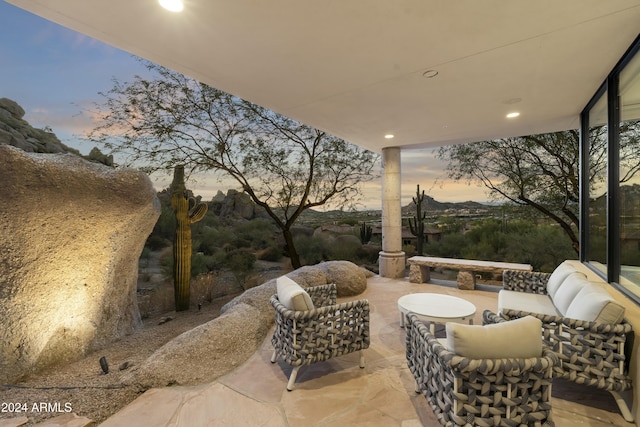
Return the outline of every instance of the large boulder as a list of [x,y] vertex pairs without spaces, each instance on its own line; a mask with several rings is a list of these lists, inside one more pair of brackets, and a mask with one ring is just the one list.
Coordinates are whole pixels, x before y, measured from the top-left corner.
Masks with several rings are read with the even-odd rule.
[[318,264],[316,267],[325,272],[328,277],[330,282],[336,284],[337,292],[338,297],[356,296],[366,290],[368,275],[365,270],[348,261],[330,261]]
[[136,368],[124,378],[124,382],[134,384],[143,389],[179,384],[200,384],[209,382],[237,368],[249,358],[263,342],[269,328],[257,309],[242,302],[214,320],[201,325],[178,336],[153,353],[142,365]]
[[70,361],[134,331],[141,324],[136,298],[138,260],[146,240],[159,216],[160,208],[155,191],[148,177],[139,171],[114,169],[97,163],[91,163],[73,154],[45,154],[27,153],[9,145],[0,145],[0,237],[2,244],[0,257],[0,382],[11,382],[45,366]]

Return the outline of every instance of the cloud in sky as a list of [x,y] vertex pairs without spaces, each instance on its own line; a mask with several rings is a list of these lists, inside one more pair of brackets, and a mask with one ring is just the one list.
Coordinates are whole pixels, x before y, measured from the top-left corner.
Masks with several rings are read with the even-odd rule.
[[[98,92],[106,92],[112,88],[114,78],[122,82],[131,81],[135,75],[145,75],[147,71],[143,64],[132,55],[38,17],[5,2],[0,2],[0,56],[3,62],[0,68],[0,96],[14,100],[26,110],[25,120],[37,128],[50,127],[63,143],[86,154],[95,146],[81,137],[97,125],[93,106],[104,101]],[[409,204],[418,184],[429,195],[439,201],[485,201],[489,199],[481,188],[447,180],[444,164],[434,156],[433,149],[402,152],[402,205]],[[211,176],[199,176],[187,186],[205,199],[213,197],[219,190],[226,193],[227,189],[239,187],[233,181],[221,181]],[[362,208],[381,209],[381,179],[376,179],[363,186]],[[152,176],[157,189],[167,188],[171,180],[171,176]]]

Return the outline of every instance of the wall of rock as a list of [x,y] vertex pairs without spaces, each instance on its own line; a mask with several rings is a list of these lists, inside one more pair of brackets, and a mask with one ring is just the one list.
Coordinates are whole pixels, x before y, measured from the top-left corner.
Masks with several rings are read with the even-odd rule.
[[50,365],[70,361],[130,333],[141,325],[136,300],[138,260],[146,240],[159,216],[160,208],[154,188],[146,175],[136,170],[117,170],[98,163],[89,162],[74,154],[45,154],[30,152],[0,143],[0,256],[0,383],[12,382],[29,373]]

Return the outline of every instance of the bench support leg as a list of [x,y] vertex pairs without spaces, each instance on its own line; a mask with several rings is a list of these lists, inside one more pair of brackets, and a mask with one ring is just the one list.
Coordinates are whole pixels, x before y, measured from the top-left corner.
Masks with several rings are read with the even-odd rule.
[[428,283],[430,280],[430,267],[416,264],[410,264],[409,279],[411,283]]
[[474,290],[476,283],[476,278],[474,272],[470,271],[459,271],[457,277],[457,284],[459,289],[470,290]]

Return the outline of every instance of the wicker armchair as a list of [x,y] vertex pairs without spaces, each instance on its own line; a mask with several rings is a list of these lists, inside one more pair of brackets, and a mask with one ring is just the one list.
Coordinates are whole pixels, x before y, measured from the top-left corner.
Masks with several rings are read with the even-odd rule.
[[323,361],[336,357],[359,351],[360,355],[359,366],[364,369],[364,349],[368,348],[370,343],[369,320],[369,304],[367,300],[360,300],[336,304],[336,284],[330,284],[305,288],[315,308],[302,311],[292,310],[283,305],[276,294],[271,297],[270,302],[275,310],[275,330],[271,341],[274,347],[274,351],[271,360],[274,364],[279,355],[293,368],[287,386],[287,390],[293,390],[298,371],[301,366]]
[[[631,324],[625,319],[619,323],[603,323],[595,321],[585,321],[559,315],[541,314],[528,311],[516,310],[503,307],[498,315],[487,310],[483,315],[483,323],[487,324],[514,319],[529,315],[539,318],[542,322],[542,341],[557,354],[560,362],[554,369],[554,377],[563,379],[605,390],[612,394],[623,416],[627,421],[632,422],[634,418],[620,392],[632,388],[632,380],[628,373],[625,346],[628,336],[633,333]],[[523,272],[506,270],[503,276],[503,289],[513,291],[544,295],[548,294],[546,287],[551,274],[539,272]]]
[[416,392],[421,392],[427,400],[441,424],[445,426],[554,426],[551,414],[551,399],[552,370],[558,359],[552,351],[542,346],[542,357],[491,359],[476,359],[460,356],[447,349],[414,314],[408,313],[406,320],[406,355],[408,366],[416,381]]

